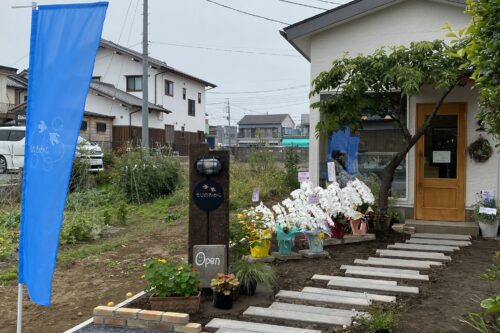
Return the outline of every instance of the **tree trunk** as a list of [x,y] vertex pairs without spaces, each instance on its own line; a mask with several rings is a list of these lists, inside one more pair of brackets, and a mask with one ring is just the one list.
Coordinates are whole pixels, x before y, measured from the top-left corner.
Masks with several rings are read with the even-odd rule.
[[[454,88],[460,81],[462,77],[459,77],[454,85],[453,85],[447,89],[436,103],[432,112],[421,127],[415,132],[415,134],[406,140],[407,145],[399,152],[398,152],[384,169],[382,176],[379,192],[379,211],[385,214],[388,210],[389,194],[392,184],[395,170],[401,163],[410,150],[426,132],[445,99]],[[401,128],[406,139],[407,129]],[[403,126],[401,122],[399,126]]]

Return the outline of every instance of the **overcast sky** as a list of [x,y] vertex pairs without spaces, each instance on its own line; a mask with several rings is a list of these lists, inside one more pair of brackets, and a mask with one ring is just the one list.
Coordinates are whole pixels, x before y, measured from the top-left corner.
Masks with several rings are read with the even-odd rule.
[[[233,126],[244,114],[289,113],[298,125],[301,113],[308,113],[308,99],[309,63],[302,57],[280,36],[279,31],[286,25],[242,14],[216,5],[204,0],[149,0],[150,55],[166,62],[171,66],[216,84],[218,87],[207,94],[207,111],[211,124],[227,124],[225,101],[230,97],[232,122]],[[28,65],[28,58],[31,9],[12,9],[11,6],[30,5],[31,1],[19,0],[0,0],[0,27],[3,32],[0,36],[0,65],[25,69]],[[142,0],[110,0],[102,37],[140,51],[142,34]],[[288,23],[293,23],[322,12],[322,10],[295,5],[278,0],[214,0],[220,3],[245,11]],[[327,9],[335,7],[335,2],[346,4],[347,0],[292,0],[300,3]],[[47,4],[91,1],[65,0],[45,0],[37,3]],[[226,92],[250,92],[274,90],[266,93],[224,94]]]

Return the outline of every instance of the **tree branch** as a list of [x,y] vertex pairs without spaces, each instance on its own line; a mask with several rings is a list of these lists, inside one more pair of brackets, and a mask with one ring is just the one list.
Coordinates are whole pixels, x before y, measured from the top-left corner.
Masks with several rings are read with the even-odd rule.
[[399,117],[397,117],[390,112],[388,113],[391,118],[392,119],[396,122],[403,133],[404,138],[407,144],[410,144],[412,136],[411,135],[407,127],[407,126],[404,125]]

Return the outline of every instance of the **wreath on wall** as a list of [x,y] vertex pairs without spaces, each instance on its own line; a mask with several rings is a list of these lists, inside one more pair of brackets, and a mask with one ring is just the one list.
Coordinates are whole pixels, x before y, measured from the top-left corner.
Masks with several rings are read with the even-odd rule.
[[481,136],[477,139],[477,140],[470,144],[469,149],[468,147],[469,155],[475,162],[477,162],[482,163],[487,161],[491,156],[493,152],[493,149],[490,144],[488,140]]

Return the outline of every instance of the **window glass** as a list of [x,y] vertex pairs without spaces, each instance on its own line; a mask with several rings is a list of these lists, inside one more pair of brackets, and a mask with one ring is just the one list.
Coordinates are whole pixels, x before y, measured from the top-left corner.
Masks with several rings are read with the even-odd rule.
[[98,122],[96,124],[96,128],[97,132],[105,132],[106,130],[106,123]]
[[455,179],[457,175],[457,139],[458,115],[436,115],[432,121],[430,129],[426,132],[424,140],[424,178],[448,178]]
[[0,129],[0,141],[8,141],[10,130],[3,129],[5,130]]
[[165,80],[165,95],[172,96],[174,96],[174,82],[167,80]]
[[186,88],[183,88],[183,100],[186,100],[187,90]]
[[127,91],[142,91],[142,77],[140,76],[128,76],[127,79]]
[[191,116],[195,116],[195,101],[190,99],[188,101],[188,115]]
[[10,133],[9,137],[9,141],[18,141],[22,140],[25,136],[25,131],[12,130]]
[[201,102],[202,96],[201,98],[202,94],[200,93],[198,93],[198,103],[201,104]]
[[80,130],[82,131],[86,131],[87,129],[87,121],[82,121],[81,127]]

